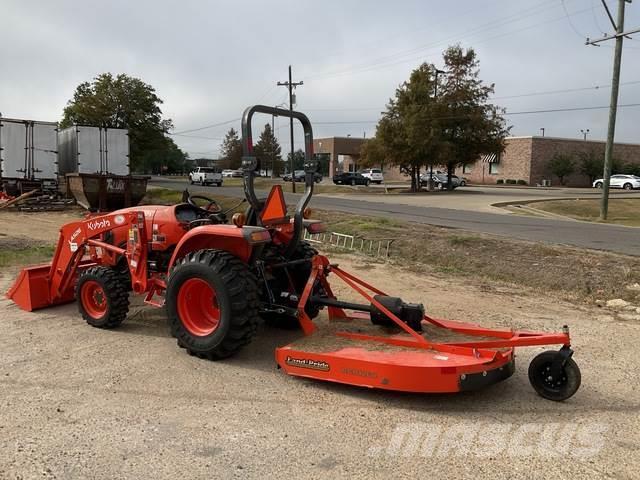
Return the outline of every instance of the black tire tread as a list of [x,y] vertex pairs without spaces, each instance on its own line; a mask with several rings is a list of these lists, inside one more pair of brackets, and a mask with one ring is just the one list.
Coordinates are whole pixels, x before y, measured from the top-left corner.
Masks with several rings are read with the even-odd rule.
[[171,271],[170,277],[177,270],[186,265],[193,264],[203,264],[215,271],[220,275],[228,291],[231,308],[230,317],[231,321],[228,333],[216,347],[206,351],[196,351],[189,346],[188,338],[189,334],[182,326],[178,316],[169,310],[169,323],[172,335],[176,337],[179,346],[186,349],[189,354],[208,360],[217,360],[229,357],[235,353],[250,342],[256,334],[260,325],[258,291],[255,277],[241,260],[227,252],[216,250],[199,250],[190,253],[178,260]]
[[[120,326],[127,316],[129,308],[129,287],[122,274],[110,268],[102,266],[94,266],[83,271],[78,279],[75,288],[75,296],[77,300],[80,313],[88,324],[96,328],[111,329]],[[98,320],[88,315],[82,306],[80,298],[80,289],[84,281],[88,276],[102,284],[108,303],[108,311],[105,318]]]
[[566,383],[559,392],[550,390],[540,383],[538,377],[538,370],[544,365],[553,361],[559,353],[554,351],[546,351],[539,354],[531,361],[528,371],[528,375],[531,385],[538,394],[544,398],[554,401],[563,401],[574,395],[579,388],[581,383],[581,372],[576,362],[571,358],[567,359],[563,368],[568,379]]

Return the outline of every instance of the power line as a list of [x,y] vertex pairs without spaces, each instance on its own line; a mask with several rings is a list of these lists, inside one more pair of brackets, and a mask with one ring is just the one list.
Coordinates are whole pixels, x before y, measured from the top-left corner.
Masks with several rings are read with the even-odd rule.
[[175,136],[190,138],[198,139],[215,140],[222,140],[222,138],[220,137],[213,137],[194,135],[182,134],[176,133],[172,133],[168,132],[168,135]]
[[227,125],[241,120],[241,118],[236,118],[234,119],[225,121],[205,126],[197,128],[172,133],[172,135],[181,135],[187,133],[191,133],[221,126]]
[[[573,107],[553,109],[547,109],[523,111],[509,112],[502,113],[501,116],[523,115],[530,114],[553,113],[580,111],[596,110],[609,108],[609,106],[587,106],[585,107]],[[378,123],[379,120],[363,120],[361,121],[317,121],[313,123],[316,125],[328,125],[351,124],[369,124]],[[464,118],[469,115],[451,115],[449,116],[434,117],[434,119],[447,119]],[[631,104],[626,104],[618,105],[619,108],[628,107],[640,107],[640,103],[633,103]]]
[[[372,61],[363,63],[351,68],[339,71],[335,71],[323,72],[305,77],[305,79],[314,79],[327,76],[332,76],[353,70],[363,68],[374,64],[378,64],[387,60],[397,60],[399,56],[404,56],[413,54],[426,49],[431,49],[436,46],[455,40],[459,40],[461,35],[468,36],[468,35],[481,32],[487,29],[494,28],[513,21],[515,16],[515,20],[524,13],[530,13],[520,18],[525,18],[531,15],[530,11],[538,9],[543,6],[550,3],[556,3],[551,1],[527,8],[515,14],[511,14],[485,23],[470,30],[466,30],[455,35],[450,36],[435,42],[431,42],[407,49],[398,51],[392,54],[377,58]],[[536,14],[541,12],[534,12]]]
[[[566,0],[561,0],[561,3],[567,20],[571,28],[574,32],[577,35],[582,39],[586,37],[586,35],[582,34],[575,26],[572,21],[566,6],[565,1]],[[590,10],[593,11],[593,5]]]
[[[339,71],[329,72],[319,74],[306,77],[308,79],[326,79],[366,72],[413,61],[417,59],[424,59],[424,53],[417,56],[406,56],[424,50],[433,50],[440,45],[449,43],[452,40],[447,40],[431,43],[409,50],[397,52],[395,54],[379,58],[371,62],[361,64],[357,66]],[[481,43],[498,38],[517,33],[546,24],[566,19],[566,14],[562,16],[540,22],[479,40],[474,40],[475,44]],[[490,26],[468,30],[461,35],[449,38],[454,40],[458,40],[473,36],[485,30],[492,30],[496,27]],[[571,15],[575,15],[590,11],[590,8],[585,8],[571,13]],[[514,21],[502,21],[500,26],[505,25],[512,24]],[[528,14],[519,19],[524,19],[534,14]],[[407,57],[399,59],[397,57]],[[505,17],[506,20],[511,17]]]
[[[611,87],[611,84],[605,84],[601,85],[596,85],[585,87],[581,87],[543,91],[533,92],[495,97],[491,97],[491,101],[528,97],[567,93],[605,89]],[[343,107],[337,108],[309,108],[304,110],[308,112],[321,112],[325,111],[329,112],[338,111],[380,111],[381,107],[355,107],[353,108]],[[640,80],[635,80],[621,83],[620,86],[636,85],[640,84]]]

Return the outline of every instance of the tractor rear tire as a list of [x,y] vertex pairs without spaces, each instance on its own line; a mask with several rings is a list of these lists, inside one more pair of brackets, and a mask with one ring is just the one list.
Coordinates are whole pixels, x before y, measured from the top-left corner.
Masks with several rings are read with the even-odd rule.
[[88,324],[94,327],[108,329],[117,327],[123,322],[127,315],[129,307],[129,291],[128,286],[122,274],[110,268],[98,266],[86,269],[79,277],[75,289],[75,296],[78,302],[79,311]]
[[234,354],[253,339],[261,322],[258,313],[258,290],[255,278],[244,263],[236,257],[226,252],[217,250],[199,250],[182,257],[171,270],[166,291],[166,306],[171,334],[176,337],[179,346],[185,348],[189,354],[211,360],[223,359]]

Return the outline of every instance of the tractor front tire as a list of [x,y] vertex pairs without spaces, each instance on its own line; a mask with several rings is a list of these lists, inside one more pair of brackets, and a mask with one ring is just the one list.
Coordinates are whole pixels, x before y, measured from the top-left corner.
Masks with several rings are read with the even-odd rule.
[[123,322],[127,315],[129,307],[129,288],[122,274],[110,268],[100,266],[96,266],[87,269],[80,274],[75,289],[75,296],[78,302],[79,311],[88,324],[94,327],[108,329],[117,327]]
[[171,271],[166,292],[166,304],[169,324],[172,335],[176,337],[179,346],[184,348],[192,355],[211,360],[222,359],[231,356],[251,341],[257,332],[260,322],[258,311],[258,290],[255,278],[244,263],[236,257],[226,252],[217,250],[197,250],[180,259]]

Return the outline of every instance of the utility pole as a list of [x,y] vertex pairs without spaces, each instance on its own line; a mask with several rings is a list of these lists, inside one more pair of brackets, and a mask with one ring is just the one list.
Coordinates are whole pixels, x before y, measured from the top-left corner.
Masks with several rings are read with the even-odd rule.
[[599,46],[598,43],[612,39],[615,39],[615,44],[609,116],[607,138],[605,153],[602,195],[600,209],[600,220],[606,220],[608,215],[608,207],[610,180],[612,165],[612,156],[615,131],[621,64],[623,41],[624,37],[634,33],[640,32],[640,27],[624,33],[624,19],[626,2],[631,3],[631,0],[618,0],[617,23],[613,19],[605,0],[601,0],[610,21],[616,32],[614,35],[610,35],[594,40],[587,39],[586,44],[589,45]]
[[546,128],[542,127],[541,126],[540,130],[543,138],[545,135],[545,129]]
[[[285,86],[288,88],[289,96],[289,108],[290,112],[293,112],[293,91],[298,85],[303,85],[303,81],[298,82],[294,83],[292,80],[292,72],[291,65],[289,65],[288,70],[288,82],[277,82],[277,86]],[[296,194],[296,189],[294,171],[294,140],[293,121],[293,117],[290,117],[290,132],[291,152],[290,171],[292,178],[292,192]]]
[[274,179],[274,167],[275,159],[274,144],[273,140],[275,140],[274,120],[275,116],[273,115],[272,114],[271,125],[272,140],[271,151],[271,171],[270,178]]
[[[445,70],[441,70],[436,67],[435,70],[434,94],[434,100],[437,99],[438,93],[438,75],[447,73]],[[427,190],[432,192],[433,188],[433,166],[432,162],[429,166],[429,173],[427,185]],[[420,174],[418,171],[418,187],[420,190]],[[451,178],[448,178],[448,182],[450,182]]]

